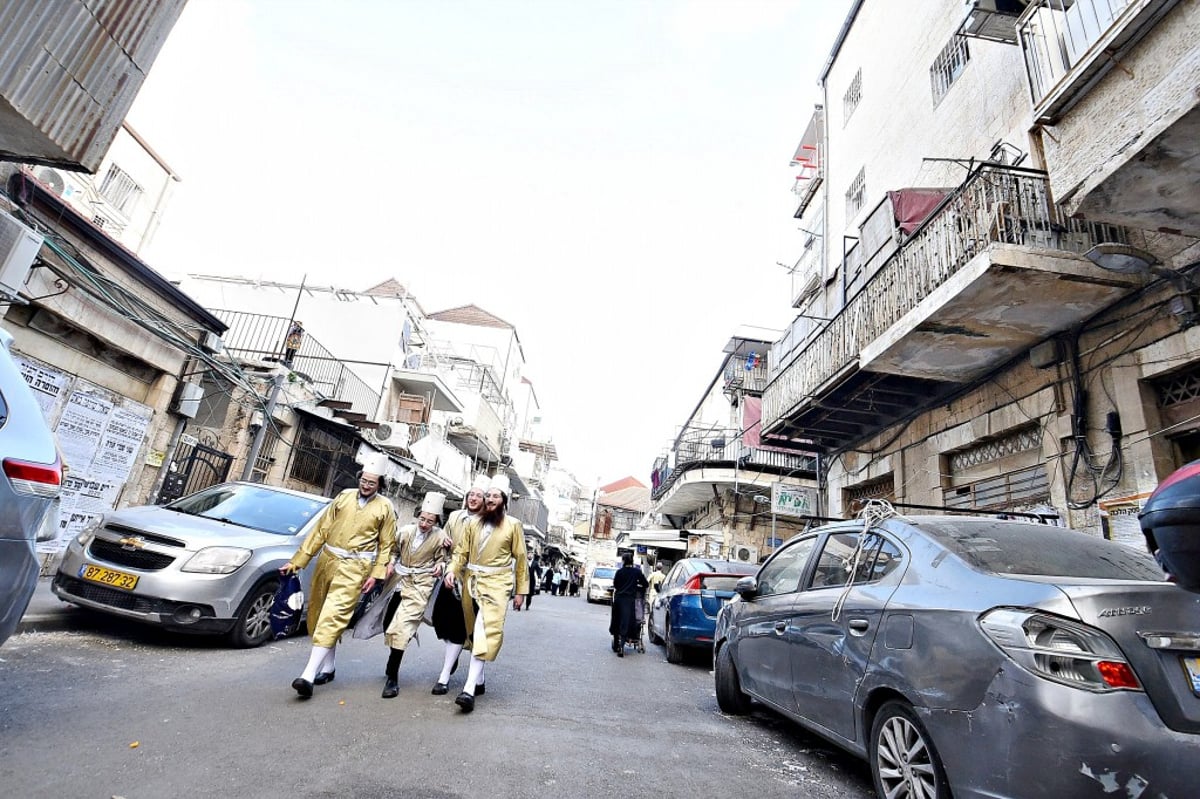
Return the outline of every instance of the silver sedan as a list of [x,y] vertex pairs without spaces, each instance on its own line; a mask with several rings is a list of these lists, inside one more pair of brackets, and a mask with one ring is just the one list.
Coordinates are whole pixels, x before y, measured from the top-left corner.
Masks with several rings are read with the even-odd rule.
[[997,519],[933,516],[839,523],[792,538],[753,575],[738,582],[739,597],[723,607],[717,623],[714,673],[718,703],[728,713],[745,713],[753,698],[868,761],[879,797],[1026,799],[1123,795],[1177,798],[1196,795],[1196,764],[1200,746],[1200,597],[1165,582],[1153,558],[1134,549],[1063,528]]
[[279,579],[278,569],[295,551],[330,500],[316,495],[253,483],[229,483],[213,486],[163,506],[131,507],[104,515],[69,544],[51,589],[61,599],[80,606],[179,631],[228,635],[231,644],[244,647],[258,646],[270,637],[269,613]]

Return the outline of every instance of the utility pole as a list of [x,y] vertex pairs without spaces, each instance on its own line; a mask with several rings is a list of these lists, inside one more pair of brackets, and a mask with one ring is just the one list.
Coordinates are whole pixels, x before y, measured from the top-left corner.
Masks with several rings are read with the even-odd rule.
[[[257,430],[241,474],[241,481],[250,481],[252,477],[254,468],[265,440],[268,426],[274,426],[273,414],[286,374],[285,370],[277,370],[272,380],[272,384],[264,410],[262,421]],[[307,274],[302,279],[293,308],[291,316],[285,329],[283,347],[286,353],[286,338],[295,319],[298,306],[304,290]],[[292,369],[291,359],[285,362],[276,360],[280,363],[284,363],[288,372]]]

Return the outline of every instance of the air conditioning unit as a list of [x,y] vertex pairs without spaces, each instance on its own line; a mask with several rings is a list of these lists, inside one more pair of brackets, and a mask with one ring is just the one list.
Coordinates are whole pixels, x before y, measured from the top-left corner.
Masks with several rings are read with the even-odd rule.
[[748,563],[758,563],[758,546],[735,545],[733,549],[733,560]]
[[216,354],[221,352],[224,347],[222,337],[210,331],[206,331],[201,338],[200,345],[206,352]]
[[18,293],[25,283],[43,242],[43,237],[35,232],[7,213],[0,212],[0,296],[19,302]]
[[407,424],[395,421],[383,422],[376,428],[369,432],[368,438],[380,446],[399,448],[407,448],[410,443],[410,430]]
[[182,417],[195,418],[199,410],[205,391],[200,383],[180,383],[173,410]]

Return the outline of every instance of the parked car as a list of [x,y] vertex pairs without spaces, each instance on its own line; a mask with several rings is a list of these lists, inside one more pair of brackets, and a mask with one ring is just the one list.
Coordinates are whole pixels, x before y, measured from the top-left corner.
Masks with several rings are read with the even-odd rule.
[[744,713],[755,699],[868,761],[878,795],[937,799],[1086,797],[1119,794],[1172,797],[1196,794],[1194,761],[1200,749],[1200,598],[1165,581],[1155,561],[1142,551],[1064,528],[975,517],[888,518],[864,532],[864,522],[837,523],[790,539],[754,575],[738,582],[739,597],[722,609],[717,625],[714,673],[718,704],[726,713]]
[[683,661],[689,648],[711,650],[717,616],[722,606],[735,596],[735,585],[741,577],[756,572],[758,565],[742,562],[692,557],[679,560],[667,574],[648,614],[647,632],[652,642],[664,645],[668,662],[679,663]]
[[[259,484],[236,482],[215,485],[162,506],[132,507],[106,514],[70,542],[51,588],[58,597],[73,604],[178,631],[227,635],[234,646],[255,647],[270,638],[269,612],[279,580],[278,568],[291,557],[330,500],[321,496]],[[310,567],[302,578],[307,589]]]
[[24,614],[36,586],[40,569],[36,552],[37,540],[52,540],[57,533],[57,504],[61,489],[62,466],[53,436],[46,424],[41,409],[10,353],[11,335],[0,328],[0,470],[3,476],[0,480],[0,645],[8,639]]
[[588,602],[611,602],[613,597],[613,578],[616,572],[616,567],[597,566],[593,568],[587,580],[586,597]]

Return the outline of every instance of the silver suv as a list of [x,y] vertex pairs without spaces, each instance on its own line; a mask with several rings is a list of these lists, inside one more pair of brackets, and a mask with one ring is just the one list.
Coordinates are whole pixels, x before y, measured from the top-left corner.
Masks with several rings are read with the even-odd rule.
[[[234,646],[253,648],[270,637],[269,611],[279,582],[278,570],[294,553],[330,501],[327,497],[260,484],[236,482],[212,486],[163,506],[130,507],[104,514],[69,543],[51,589],[60,599],[90,609],[182,632],[226,635]],[[301,573],[306,592],[313,565]]]
[[57,531],[57,517],[54,513],[61,490],[62,466],[54,440],[35,398],[10,353],[12,335],[0,328],[0,482],[0,645],[9,637],[20,620],[36,587],[39,571],[34,542],[53,538]]

